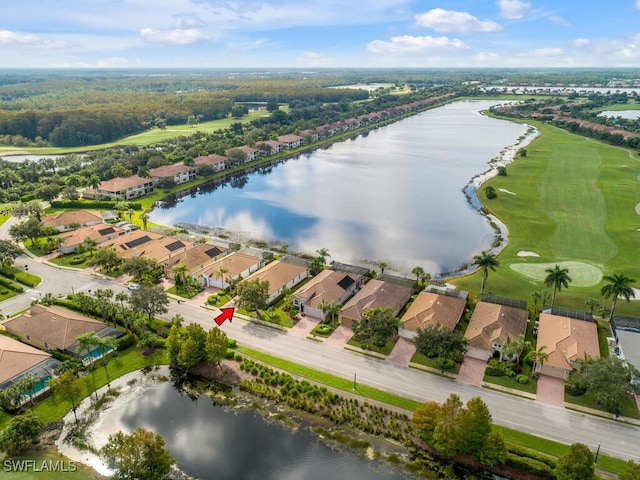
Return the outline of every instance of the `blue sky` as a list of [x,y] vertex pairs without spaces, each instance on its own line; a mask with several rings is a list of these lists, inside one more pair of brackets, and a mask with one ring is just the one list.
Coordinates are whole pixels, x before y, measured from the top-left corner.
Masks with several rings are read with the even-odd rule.
[[0,68],[48,67],[208,67],[230,68],[239,67],[291,67],[295,68],[352,67],[640,67],[640,0],[439,0],[169,0],[2,0],[0,7]]

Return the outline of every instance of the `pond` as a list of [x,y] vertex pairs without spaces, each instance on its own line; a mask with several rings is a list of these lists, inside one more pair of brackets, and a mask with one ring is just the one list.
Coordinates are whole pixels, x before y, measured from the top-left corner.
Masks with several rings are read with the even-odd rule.
[[390,270],[408,274],[414,266],[420,265],[433,275],[456,267],[492,245],[495,232],[486,219],[470,205],[462,191],[472,178],[488,169],[487,163],[501,154],[507,146],[523,140],[528,126],[490,118],[478,112],[498,102],[494,101],[461,101],[421,113],[368,133],[231,180],[169,204],[168,208],[155,208],[150,221],[165,225],[184,223],[220,229],[227,235],[240,235],[239,240],[256,239],[289,244],[292,251],[312,252],[327,247],[334,261],[372,266],[384,260]]
[[[408,478],[387,466],[345,449],[334,450],[306,428],[292,430],[280,421],[267,421],[265,416],[257,411],[238,407],[221,407],[208,397],[194,397],[180,392],[168,381],[160,382],[152,380],[151,376],[139,376],[135,384],[125,384],[123,392],[108,409],[104,411],[91,429],[93,442],[98,448],[106,443],[108,435],[121,430],[127,432],[142,427],[162,435],[182,471],[201,480],[213,479],[218,480],[279,480],[294,479],[317,480],[333,479],[358,480],[399,480]],[[85,452],[71,452],[61,448],[62,453],[89,464],[102,473],[108,473],[96,458]],[[120,384],[131,377],[120,378]],[[161,373],[168,373],[164,367]]]

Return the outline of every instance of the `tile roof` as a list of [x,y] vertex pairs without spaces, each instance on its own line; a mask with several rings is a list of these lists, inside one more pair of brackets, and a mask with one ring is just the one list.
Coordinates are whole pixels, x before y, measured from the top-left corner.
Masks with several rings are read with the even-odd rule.
[[401,320],[402,328],[415,331],[419,329],[424,329],[427,325],[432,326],[438,326],[453,330],[463,314],[466,303],[465,299],[428,292],[423,291],[419,293],[414,301],[403,316]]
[[195,171],[195,167],[191,166],[184,165],[183,163],[178,163],[180,164],[166,165],[155,168],[149,170],[150,175],[155,178],[172,178],[179,174],[183,173],[187,173],[191,171]]
[[123,252],[142,244],[147,243],[155,239],[162,238],[163,235],[149,231],[143,230],[133,230],[126,234],[105,242],[101,244],[101,247],[108,248],[114,248],[119,253]]
[[125,229],[117,226],[104,223],[101,223],[85,227],[84,227],[71,231],[61,233],[57,236],[62,240],[61,247],[69,247],[81,244],[87,238],[94,240],[113,234],[122,235],[125,233]]
[[469,347],[477,348],[488,351],[494,351],[493,343],[503,345],[508,340],[516,340],[519,336],[525,334],[528,320],[528,312],[527,310],[480,301],[476,306],[466,331],[465,336],[469,341]]
[[409,299],[413,290],[408,286],[391,283],[373,279],[368,282],[358,293],[347,302],[341,311],[341,316],[348,318],[359,320],[365,311],[371,308],[380,307],[391,307],[395,316],[399,312]]
[[217,278],[217,273],[221,266],[224,266],[228,271],[225,275],[225,279],[234,278],[241,274],[241,273],[259,263],[260,259],[257,257],[238,252],[234,252],[223,257],[206,267],[200,274],[210,277]]
[[117,177],[110,180],[102,181],[98,188],[98,192],[103,192],[116,193],[125,190],[129,188],[141,186],[154,183],[151,178],[145,178],[135,175],[128,177]]
[[541,313],[539,323],[536,350],[543,346],[548,347],[544,350],[548,355],[548,359],[545,364],[569,370],[573,370],[569,362],[584,359],[588,357],[599,358],[600,354],[596,324],[593,322],[545,313]]
[[261,281],[269,280],[269,296],[276,292],[300,274],[307,270],[306,266],[287,263],[280,260],[275,260],[256,272],[255,272],[244,280],[242,281],[251,281],[257,279]]
[[92,210],[67,210],[54,215],[42,216],[41,221],[42,226],[58,227],[68,225],[73,223],[77,223],[81,224],[91,222],[102,222],[103,218],[100,212]]
[[78,313],[56,306],[33,305],[28,312],[8,320],[3,324],[8,331],[23,337],[27,335],[46,343],[52,348],[63,350],[75,343],[78,336],[90,332],[97,332],[106,327],[105,323],[87,317]]
[[194,159],[194,165],[213,165],[225,162],[229,159],[225,156],[214,154],[210,155],[204,156],[199,156]]
[[50,358],[49,354],[4,335],[0,335],[0,384],[10,379],[36,365]]
[[191,246],[185,250],[181,249],[177,254],[173,254],[163,262],[169,270],[179,265],[186,265],[189,271],[192,273],[211,264],[215,258],[229,249],[206,243]]
[[357,276],[351,276],[342,272],[327,270],[323,270],[314,277],[302,287],[295,292],[294,297],[301,299],[308,299],[303,303],[315,309],[322,300],[329,303],[333,303],[339,300],[345,293],[357,280]]

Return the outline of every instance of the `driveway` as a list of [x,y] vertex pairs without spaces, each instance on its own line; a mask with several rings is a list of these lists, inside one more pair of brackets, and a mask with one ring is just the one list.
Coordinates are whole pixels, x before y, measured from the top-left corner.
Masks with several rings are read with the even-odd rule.
[[457,381],[463,383],[476,386],[482,386],[484,374],[487,365],[486,361],[466,356],[464,359],[459,372],[456,378]]
[[401,366],[408,367],[411,359],[415,353],[416,350],[415,345],[413,342],[403,337],[399,337],[393,349],[386,359],[389,362],[391,362]]
[[346,345],[349,340],[353,335],[353,332],[350,328],[343,325],[339,325],[333,333],[325,340],[325,344],[331,345],[342,348]]
[[564,408],[564,390],[565,384],[563,379],[558,378],[547,375],[540,375],[537,384],[536,401]]
[[294,326],[288,330],[288,334],[291,335],[303,338],[306,338],[316,326],[320,320],[312,317],[306,316],[302,316]]

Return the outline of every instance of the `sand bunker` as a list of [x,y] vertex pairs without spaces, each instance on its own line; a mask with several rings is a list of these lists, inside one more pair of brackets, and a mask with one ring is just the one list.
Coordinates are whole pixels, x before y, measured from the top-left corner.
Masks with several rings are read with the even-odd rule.
[[517,252],[517,256],[520,257],[537,257],[541,256],[537,253],[532,251],[524,250],[520,250],[522,251]]
[[499,189],[498,190],[498,191],[513,195],[515,195],[517,194],[506,189],[501,188]]
[[635,208],[637,214],[640,215],[640,203],[638,203]]
[[602,279],[602,273],[601,269],[591,264],[577,261],[560,261],[562,262],[538,263],[521,263],[511,264],[509,268],[524,276],[539,281],[543,281],[548,274],[545,270],[552,269],[557,265],[568,270],[568,274],[572,280],[569,286],[582,287],[589,287],[598,284]]

